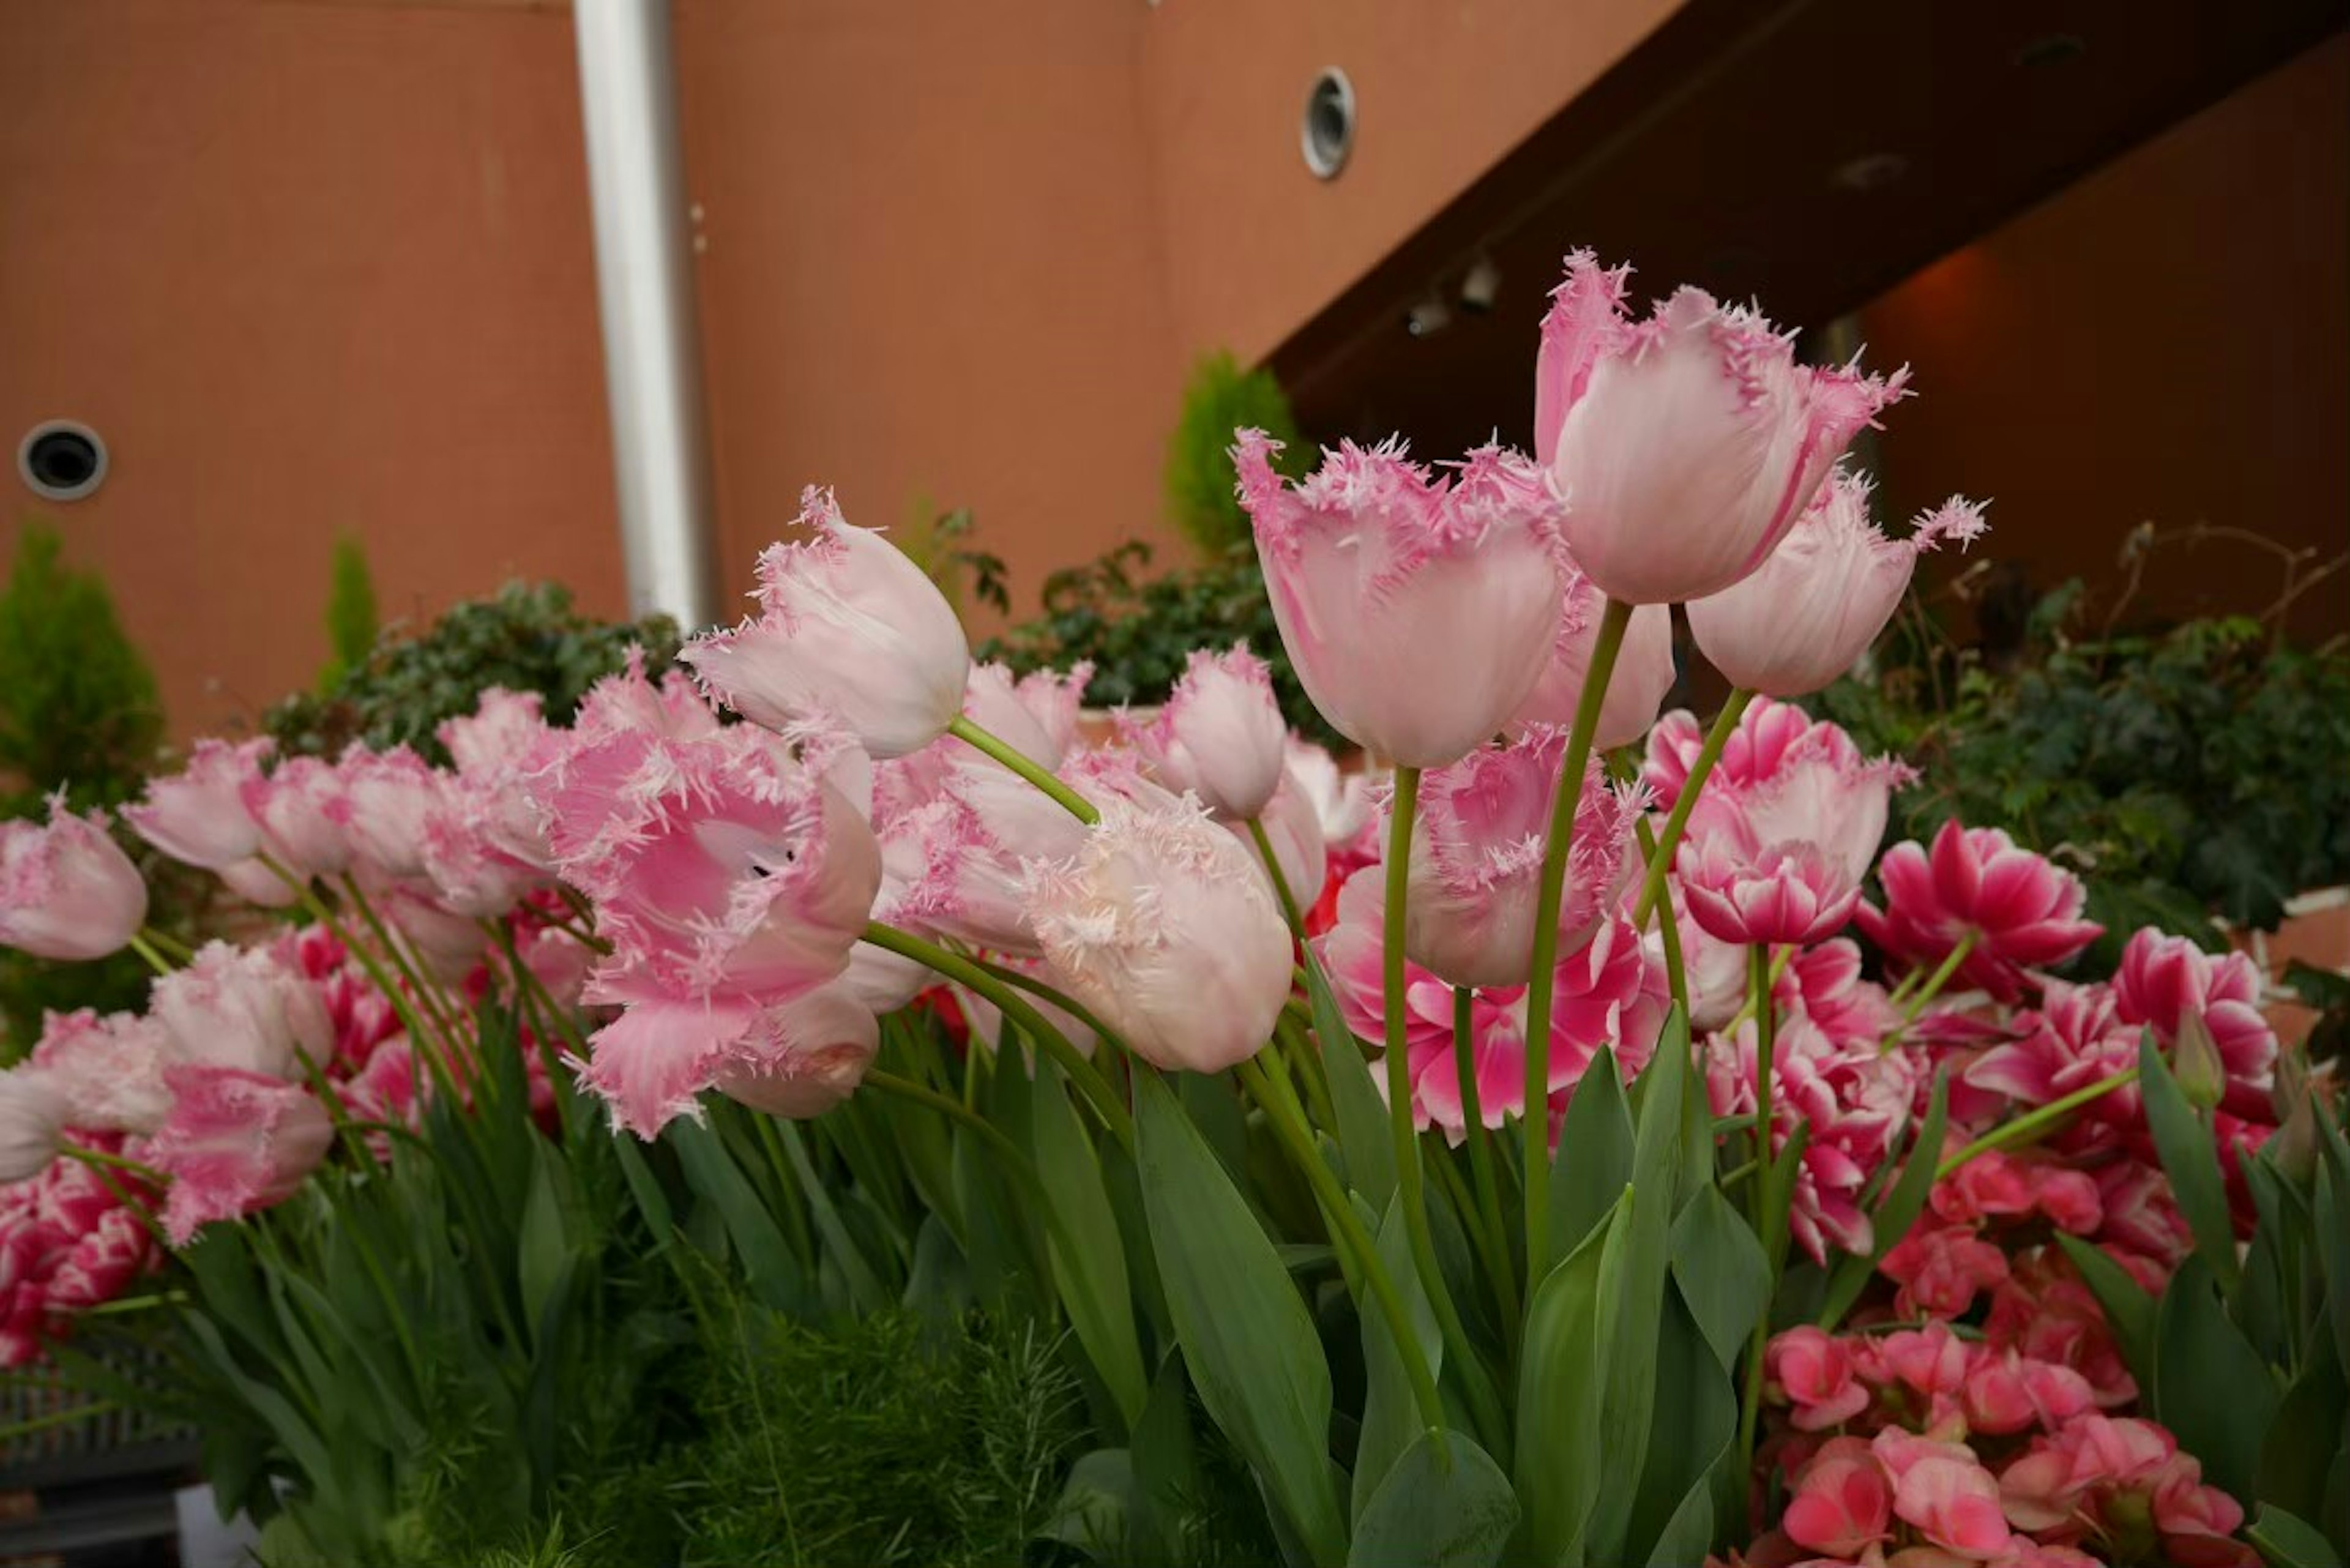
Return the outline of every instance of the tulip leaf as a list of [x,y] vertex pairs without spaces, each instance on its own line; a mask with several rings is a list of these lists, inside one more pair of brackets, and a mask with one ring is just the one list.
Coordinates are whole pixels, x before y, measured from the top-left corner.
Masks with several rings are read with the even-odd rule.
[[1872,1245],[1867,1257],[1850,1253],[1838,1257],[1828,1275],[1826,1296],[1817,1318],[1820,1326],[1833,1332],[1861,1295],[1884,1257],[1908,1234],[1926,1205],[1941,1156],[1948,1115],[1948,1083],[1946,1072],[1936,1072],[1927,1113],[1918,1127],[1902,1170],[1872,1215]]
[[1600,1426],[1602,1279],[1616,1274],[1633,1194],[1627,1187],[1584,1240],[1545,1276],[1531,1300],[1521,1352],[1515,1449],[1515,1489],[1524,1512],[1512,1560],[1549,1564],[1581,1563],[1583,1538],[1611,1457]]
[[1614,1207],[1626,1186],[1632,1182],[1635,1159],[1635,1130],[1612,1049],[1603,1046],[1593,1057],[1567,1106],[1549,1177],[1548,1247],[1541,1266],[1530,1267],[1530,1277],[1540,1279],[1550,1263],[1571,1253]]
[[681,1117],[666,1129],[662,1137],[675,1149],[687,1179],[723,1220],[725,1234],[739,1256],[750,1291],[763,1304],[791,1314],[805,1312],[813,1300],[808,1280],[769,1210],[713,1132],[699,1123]]
[[2230,1211],[2212,1133],[2188,1101],[2157,1046],[2151,1030],[2142,1032],[2139,1049],[2140,1086],[2146,1119],[2178,1204],[2193,1234],[2197,1251],[2224,1291],[2233,1291],[2239,1270]]
[[2328,1477],[2344,1451],[2345,1430],[2350,1430],[2350,1389],[2327,1342],[2320,1339],[2308,1366],[2286,1393],[2262,1449],[2256,1488],[2258,1497],[2308,1517],[2321,1518],[2326,1510]]
[[2318,1173],[2314,1208],[2316,1241],[2326,1285],[2325,1296],[2337,1363],[2350,1369],[2350,1182],[2339,1165],[2329,1162]]
[[2182,1262],[2164,1294],[2157,1320],[2152,1406],[2156,1418],[2176,1435],[2182,1449],[2200,1459],[2207,1480],[2247,1503],[2254,1501],[2253,1484],[2263,1443],[2281,1401],[2270,1367],[2226,1315],[2210,1272],[2198,1254]]
[[1186,1366],[1204,1407],[1260,1479],[1309,1558],[1318,1565],[1343,1562],[1347,1532],[1327,1448],[1334,1397],[1327,1362],[1303,1299],[1221,1161],[1157,1075],[1139,1067],[1134,1076],[1137,1108],[1137,1158],[1148,1218]]
[[1771,1282],[1768,1262],[1751,1227],[1717,1189],[1709,1188],[1699,1195],[1675,1223],[1671,1239],[1673,1275],[1691,1315],[1721,1368],[1737,1368],[1752,1331],[1770,1304]]
[[2054,1238],[2096,1299],[2113,1332],[2116,1345],[2132,1375],[2144,1388],[2153,1386],[2157,1300],[2100,1248],[2060,1231]]
[[2245,1533],[2271,1568],[2344,1568],[2344,1558],[2322,1532],[2298,1516],[2273,1504],[2263,1502]]
[[1519,1518],[1519,1506],[1508,1479],[1483,1450],[1461,1432],[1426,1429],[1398,1458],[1360,1514],[1347,1563],[1350,1568],[1491,1568],[1499,1562]]
[[[1409,1376],[1384,1314],[1367,1300],[1360,1315],[1366,1386],[1361,1428],[1351,1486],[1351,1511],[1358,1525],[1390,1469],[1425,1431]],[[1413,1334],[1434,1376],[1441,1376],[1443,1342],[1434,1312],[1422,1287],[1411,1255],[1399,1193],[1389,1201],[1384,1220],[1378,1226],[1376,1250],[1402,1300]]]
[[1059,1065],[1040,1054],[1034,1075],[1033,1127],[1036,1166],[1045,1200],[1052,1205],[1059,1225],[1047,1230],[1048,1256],[1055,1281],[1075,1332],[1129,1428],[1141,1416],[1147,1386],[1124,1253],[1100,1166],[1069,1097]]
[[[1735,1438],[1740,1409],[1730,1367],[1706,1333],[1682,1288],[1666,1288],[1658,1318],[1655,1366],[1654,1417],[1636,1487],[1622,1545],[1606,1550],[1595,1542],[1595,1562],[1645,1562],[1674,1534],[1674,1521],[1688,1514],[1683,1526],[1701,1521],[1710,1534],[1711,1516],[1709,1475]],[[1760,1253],[1750,1231],[1731,1215],[1730,1223],[1747,1247]]]
[[1383,1211],[1397,1186],[1397,1171],[1388,1113],[1363,1054],[1344,1019],[1310,944],[1305,950],[1305,966],[1314,1020],[1336,1121],[1349,1185]]

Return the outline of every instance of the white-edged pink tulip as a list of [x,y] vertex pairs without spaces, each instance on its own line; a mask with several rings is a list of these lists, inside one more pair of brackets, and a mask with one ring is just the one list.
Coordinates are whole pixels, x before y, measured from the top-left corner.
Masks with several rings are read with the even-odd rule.
[[441,805],[450,776],[435,771],[410,748],[401,744],[380,753],[355,743],[338,759],[337,769],[348,807],[345,828],[354,856],[387,877],[413,877],[425,876],[427,825]]
[[[1631,613],[1603,700],[1594,744],[1603,752],[1630,743],[1648,732],[1676,679],[1670,608],[1661,605],[1643,605]],[[1549,657],[1534,686],[1505,727],[1513,735],[1534,724],[1571,729],[1586,686],[1606,598],[1586,575],[1571,565],[1567,567],[1563,615]]]
[[1768,781],[1734,793],[1708,791],[1697,801],[1676,863],[1688,911],[1698,925],[1720,941],[1752,944],[1813,943],[1833,934],[1851,918],[1886,826],[1891,790],[1909,771],[1898,762],[1861,762],[1856,753],[1822,745],[1787,762]]
[[1141,753],[1157,778],[1172,791],[1195,793],[1211,813],[1227,821],[1244,821],[1261,815],[1281,782],[1288,732],[1273,689],[1268,667],[1242,646],[1222,653],[1193,649],[1166,703],[1149,720],[1120,719],[1120,737]]
[[706,635],[689,643],[680,655],[712,693],[752,722],[778,731],[815,715],[830,714],[847,725],[877,760],[902,756],[937,739],[962,712],[971,662],[966,638],[951,608],[927,574],[879,533],[847,524],[828,489],[806,489],[798,522],[813,532],[806,541],[775,544],[760,556],[757,570],[761,612],[730,631]]
[[1821,691],[1853,667],[1880,634],[1908,589],[1919,555],[1949,538],[1967,545],[1985,531],[1980,505],[1955,497],[1918,519],[1906,537],[1889,540],[1869,519],[1870,480],[1847,470],[1837,470],[1786,537],[1754,573],[1719,593],[1687,604],[1691,634],[1707,658],[1733,685],[1783,699]]
[[0,1073],[0,1184],[12,1184],[37,1178],[58,1156],[70,1103],[49,1070],[35,1065],[19,1065]]
[[1574,252],[1542,327],[1536,386],[1535,451],[1567,504],[1565,529],[1576,563],[1608,597],[1633,604],[1668,604],[1717,594],[1757,569],[1794,524],[1854,436],[1903,392],[1907,371],[1882,378],[1797,363],[1789,337],[1751,310],[1722,306],[1701,290],[1683,286],[1636,324],[1625,307],[1627,268],[1603,269],[1587,249]]
[[[1537,726],[1512,743],[1482,746],[1457,763],[1424,774],[1412,836],[1404,926],[1404,949],[1411,960],[1454,986],[1503,987],[1525,984],[1530,975],[1539,879],[1567,740],[1565,731]],[[1646,792],[1610,786],[1595,757],[1582,780],[1559,919],[1557,953],[1562,960],[1575,953],[1614,911],[1633,867],[1630,836]]]
[[317,988],[298,969],[265,949],[241,949],[217,940],[199,949],[189,965],[157,979],[151,990],[151,1013],[170,1034],[172,1060],[291,1081],[304,1076],[303,1058],[324,1064],[334,1044],[333,1024]]
[[144,925],[148,906],[148,892],[139,872],[106,829],[102,814],[79,815],[66,811],[60,797],[52,800],[47,824],[18,820],[0,824],[0,943],[44,959],[70,961],[100,959],[121,950]]
[[224,1067],[180,1066],[166,1075],[174,1099],[170,1116],[145,1147],[144,1159],[172,1179],[161,1219],[174,1244],[184,1245],[204,1223],[237,1218],[286,1200],[322,1160],[335,1137],[330,1116],[317,1099],[305,1089],[273,1077]]
[[846,1100],[858,1085],[879,1047],[879,1023],[845,979],[811,990],[760,1014],[752,1028],[729,1054],[712,1085],[720,1093],[764,1114],[796,1119],[813,1118]]
[[348,831],[351,810],[338,768],[313,756],[287,757],[266,775],[255,774],[240,784],[240,799],[258,826],[262,850],[298,878],[338,875],[348,868],[353,855]]
[[254,857],[262,846],[261,830],[243,802],[243,786],[259,776],[261,762],[273,746],[266,738],[236,744],[208,738],[197,742],[182,772],[151,780],[141,804],[124,807],[123,816],[138,833],[164,854],[182,862],[207,869],[216,869]]
[[1112,799],[1076,857],[1028,867],[1027,913],[1060,987],[1104,1020],[1138,1054],[1159,1067],[1213,1073],[1247,1058],[1266,1041],[1291,988],[1293,952],[1289,932],[1264,877],[1239,843],[1190,800],[1152,807]]
[[1377,815],[1371,780],[1364,772],[1346,773],[1327,749],[1294,734],[1286,742],[1285,753],[1288,773],[1284,787],[1296,789],[1313,805],[1326,846],[1333,852],[1353,849],[1375,823]]
[[1347,442],[1327,453],[1316,473],[1292,487],[1270,465],[1280,446],[1257,431],[1242,431],[1233,450],[1242,501],[1251,515],[1271,602],[1292,667],[1320,712],[1342,733],[1401,765],[1430,768],[1455,761],[1498,732],[1530,692],[1555,637],[1562,604],[1557,504],[1534,464],[1497,446],[1477,449],[1448,477],[1436,477],[1392,442],[1367,450]]
[[119,1012],[103,1016],[84,1008],[68,1013],[47,1015],[31,1060],[68,1098],[69,1125],[95,1130],[149,1133],[160,1126],[171,1107],[163,1074],[175,1054],[172,1037],[160,1023],[147,1015]]

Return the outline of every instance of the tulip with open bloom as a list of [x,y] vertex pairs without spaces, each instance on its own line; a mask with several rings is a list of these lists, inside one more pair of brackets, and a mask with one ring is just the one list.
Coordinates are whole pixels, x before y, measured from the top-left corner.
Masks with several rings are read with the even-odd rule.
[[1959,981],[1986,989],[2003,1001],[2020,995],[2025,971],[2057,964],[2075,955],[2102,933],[2103,926],[2079,918],[2086,894],[2079,879],[1995,828],[1967,828],[1954,819],[1942,826],[1929,848],[1910,841],[1887,850],[1877,868],[1887,904],[1882,913],[1864,903],[1856,917],[1865,935],[1890,955],[1914,965],[1929,966],[1942,961],[1963,943],[1968,949],[1955,974]]
[[[1532,730],[1513,744],[1482,746],[1459,762],[1425,774],[1413,828],[1403,945],[1409,957],[1453,986],[1490,987],[1524,984],[1529,976],[1539,880],[1567,736],[1547,727]],[[1612,911],[1632,870],[1631,837],[1645,792],[1612,788],[1594,758],[1583,776],[1559,920],[1558,955],[1574,955]]]
[[1719,593],[1690,602],[1686,610],[1698,648],[1733,685],[1783,699],[1824,689],[1853,667],[1881,632],[1908,587],[1918,557],[1947,539],[1969,544],[1984,531],[1981,506],[1956,497],[1919,518],[1906,537],[1890,540],[1869,519],[1870,480],[1840,468],[1785,538],[1754,573]]
[[[1631,743],[1648,732],[1676,679],[1670,608],[1663,606],[1641,606],[1631,613],[1602,702],[1594,744],[1603,752]],[[1572,726],[1586,682],[1606,597],[1579,569],[1569,565],[1565,571],[1566,589],[1559,628],[1543,674],[1506,726],[1513,735],[1532,725]]]
[[771,545],[757,562],[759,613],[733,629],[695,639],[680,654],[710,692],[754,722],[779,731],[821,713],[845,722],[876,760],[903,756],[939,738],[962,712],[970,665],[968,644],[953,611],[929,576],[878,532],[848,524],[829,491],[811,486],[804,493],[798,522],[812,531],[810,538]]
[[1212,1073],[1249,1058],[1268,1039],[1293,982],[1290,934],[1265,878],[1243,846],[1191,801],[1150,805],[1111,798],[1076,857],[1028,867],[1028,915],[1055,975],[1070,995],[1104,1019],[1139,1055],[1159,1067]]
[[1681,287],[1639,324],[1629,319],[1624,296],[1628,268],[1602,269],[1590,251],[1576,251],[1543,324],[1536,387],[1535,452],[1567,505],[1565,527],[1575,561],[1607,596],[1636,605],[1690,601],[1725,589],[1757,569],[1794,525],[1854,436],[1901,393],[1906,373],[1877,379],[1847,368],[1815,368],[1796,363],[1790,338],[1749,309],[1723,306],[1698,288]]
[[351,812],[338,768],[317,757],[299,756],[285,759],[269,774],[250,776],[240,784],[240,799],[260,830],[260,847],[291,875],[305,881],[314,877],[338,875],[348,868],[353,855],[348,830]]
[[172,1179],[161,1220],[174,1244],[183,1245],[207,1222],[235,1218],[285,1201],[323,1159],[333,1138],[332,1122],[321,1103],[307,1090],[274,1077],[222,1067],[172,1067],[166,1077],[174,1100],[168,1119],[146,1146],[145,1161]]
[[1767,782],[1735,794],[1707,792],[1696,804],[1677,864],[1689,914],[1708,933],[1721,941],[1744,943],[1811,943],[1831,936],[1851,918],[1886,823],[1893,784],[1908,773],[1899,763],[1864,762],[1849,751],[1818,746],[1783,767]]
[[1259,431],[1243,430],[1233,450],[1241,497],[1252,518],[1272,605],[1292,667],[1319,711],[1339,732],[1402,766],[1431,767],[1455,761],[1500,731],[1532,690],[1554,643],[1563,601],[1556,530],[1558,508],[1537,470],[1520,455],[1492,446],[1472,452],[1451,478],[1434,477],[1392,442],[1367,450],[1346,442],[1313,475],[1292,488],[1274,471],[1269,459],[1280,447]]
[[143,879],[105,828],[101,815],[80,815],[65,811],[61,797],[51,801],[47,824],[18,820],[0,824],[0,943],[44,959],[82,961],[109,956],[126,946],[144,923],[149,900]]

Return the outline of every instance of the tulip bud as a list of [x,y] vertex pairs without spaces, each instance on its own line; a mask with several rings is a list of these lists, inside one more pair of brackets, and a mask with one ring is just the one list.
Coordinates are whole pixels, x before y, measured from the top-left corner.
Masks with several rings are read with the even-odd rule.
[[16,820],[0,825],[0,943],[50,961],[86,961],[105,957],[122,949],[144,924],[148,905],[147,889],[136,868],[104,828],[101,815],[83,816],[65,812],[61,797],[52,801],[47,826]]
[[847,524],[828,490],[806,489],[799,520],[815,531],[806,542],[774,545],[761,556],[757,570],[762,613],[732,630],[696,638],[679,655],[716,697],[754,722],[776,730],[826,713],[848,725],[877,761],[906,755],[941,736],[962,711],[970,667],[968,644],[951,608],[926,573],[878,533]]
[[1227,821],[1246,821],[1261,815],[1281,782],[1287,731],[1273,691],[1268,668],[1241,646],[1221,655],[1194,649],[1167,703],[1151,722],[1121,722],[1122,738],[1140,752],[1156,775],[1171,790],[1195,793],[1212,814]]
[[2226,1086],[2225,1065],[2208,1025],[2199,1012],[2186,1012],[2179,1018],[2171,1069],[2184,1097],[2199,1109],[2208,1111],[2218,1107]]
[[136,831],[167,856],[190,865],[213,870],[253,857],[261,846],[261,830],[243,803],[243,786],[259,776],[260,761],[272,746],[265,738],[234,745],[208,738],[196,743],[186,768],[180,774],[151,780],[142,803],[124,808],[123,815]]
[[2316,1113],[2317,1097],[2312,1084],[2305,1046],[2281,1050],[2274,1062],[2273,1102],[2280,1129],[2267,1147],[2279,1168],[2297,1183],[2307,1184],[2316,1174],[2321,1139]]

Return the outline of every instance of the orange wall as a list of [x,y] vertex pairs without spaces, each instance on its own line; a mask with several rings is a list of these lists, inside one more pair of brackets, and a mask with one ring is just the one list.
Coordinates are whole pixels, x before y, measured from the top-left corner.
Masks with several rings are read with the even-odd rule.
[[[311,680],[326,652],[321,620],[333,535],[350,528],[365,537],[386,616],[432,610],[518,575],[561,576],[595,609],[621,604],[570,17],[515,10],[177,0],[5,0],[0,14],[0,420],[10,466],[0,528],[40,509],[63,524],[73,558],[106,571],[131,633],[155,659],[176,732],[214,727]],[[45,508],[13,481],[14,447],[26,428],[50,415],[83,419],[109,441],[112,477],[88,501]]]
[[[2169,530],[2200,523],[2249,530],[2330,558],[2350,547],[2350,36],[2338,36],[1885,295],[1862,317],[1873,360],[1917,364],[1922,396],[1887,416],[1887,493],[1892,505],[1912,509],[1959,488],[1993,494],[1989,554],[2022,564],[2042,590],[2080,575],[2111,604],[2119,545],[2143,519]],[[2212,543],[2158,552],[2131,614],[2159,618],[2260,611],[2276,599],[2280,579],[2271,558],[2236,545]],[[2297,604],[2293,628],[2307,639],[2350,631],[2350,577],[2338,576]]]

